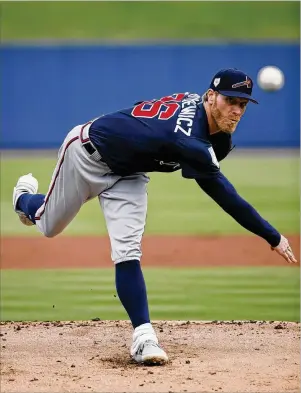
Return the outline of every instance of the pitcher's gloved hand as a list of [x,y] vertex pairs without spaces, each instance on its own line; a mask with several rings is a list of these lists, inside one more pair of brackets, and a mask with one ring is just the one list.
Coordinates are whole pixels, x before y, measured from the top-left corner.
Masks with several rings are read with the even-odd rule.
[[209,136],[209,139],[211,143],[218,161],[222,161],[225,157],[227,157],[229,153],[233,150],[235,146],[233,145],[232,144],[232,139],[231,134],[224,132],[220,131],[220,132],[213,134]]
[[279,245],[273,248],[272,246],[271,249],[274,250],[280,255],[289,263],[297,263],[297,261],[293,253],[288,241],[285,237],[281,235],[281,237]]

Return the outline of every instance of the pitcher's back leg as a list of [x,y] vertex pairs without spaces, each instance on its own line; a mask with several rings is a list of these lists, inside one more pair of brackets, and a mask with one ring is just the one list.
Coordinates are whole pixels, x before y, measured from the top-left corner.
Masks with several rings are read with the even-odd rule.
[[67,136],[60,149],[57,162],[47,194],[36,194],[38,185],[37,180],[30,174],[20,177],[14,190],[13,195],[13,202],[14,208],[22,223],[28,225],[31,223],[35,223],[40,231],[47,237],[53,237],[61,232],[71,221],[75,217],[83,203],[89,198],[89,187],[78,169],[77,161],[81,146],[79,140],[77,127],[75,127]]
[[85,180],[79,173],[75,160],[76,155],[79,142],[76,137],[69,140],[64,147],[53,174],[51,183],[48,192],[45,197],[45,203],[37,210],[35,218],[36,224],[41,232],[48,237],[53,237],[63,231],[76,215],[85,201],[86,201],[89,195],[89,187]]

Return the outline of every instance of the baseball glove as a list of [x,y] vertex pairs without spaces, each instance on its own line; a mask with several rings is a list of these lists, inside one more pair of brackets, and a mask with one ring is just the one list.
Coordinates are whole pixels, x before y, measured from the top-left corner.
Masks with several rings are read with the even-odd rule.
[[221,161],[234,149],[235,145],[232,145],[232,139],[231,134],[224,132],[219,132],[214,134],[210,135],[209,139],[211,143],[218,161],[220,162]]

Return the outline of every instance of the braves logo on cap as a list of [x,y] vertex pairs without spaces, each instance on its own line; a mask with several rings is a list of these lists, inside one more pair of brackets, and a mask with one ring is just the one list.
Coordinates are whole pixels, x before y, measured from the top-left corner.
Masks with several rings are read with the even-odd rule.
[[217,87],[218,86],[220,82],[220,78],[215,78],[213,82],[214,86]]
[[252,86],[252,82],[246,75],[246,80],[241,82],[236,83],[232,85],[232,88],[236,88],[244,86],[247,86],[247,88],[251,88]]

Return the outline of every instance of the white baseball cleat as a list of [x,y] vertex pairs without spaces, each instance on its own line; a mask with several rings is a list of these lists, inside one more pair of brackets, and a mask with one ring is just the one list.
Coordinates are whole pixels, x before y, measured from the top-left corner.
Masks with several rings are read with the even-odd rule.
[[167,363],[168,361],[168,357],[164,350],[154,341],[152,340],[146,340],[145,342],[140,344],[137,350],[132,356],[134,360],[138,363],[143,363],[147,365],[162,365]]
[[21,222],[25,225],[29,226],[34,225],[31,221],[25,214],[25,213],[20,210],[17,210],[17,203],[21,195],[26,194],[24,193],[36,194],[38,190],[38,183],[37,178],[33,177],[31,173],[28,174],[20,177],[13,191],[13,206],[15,211],[18,215]]
[[146,323],[136,328],[133,335],[133,343],[131,347],[131,355],[134,360],[138,363],[143,363],[147,365],[162,365],[168,363],[168,357],[164,350],[159,346],[157,337],[150,323]]

